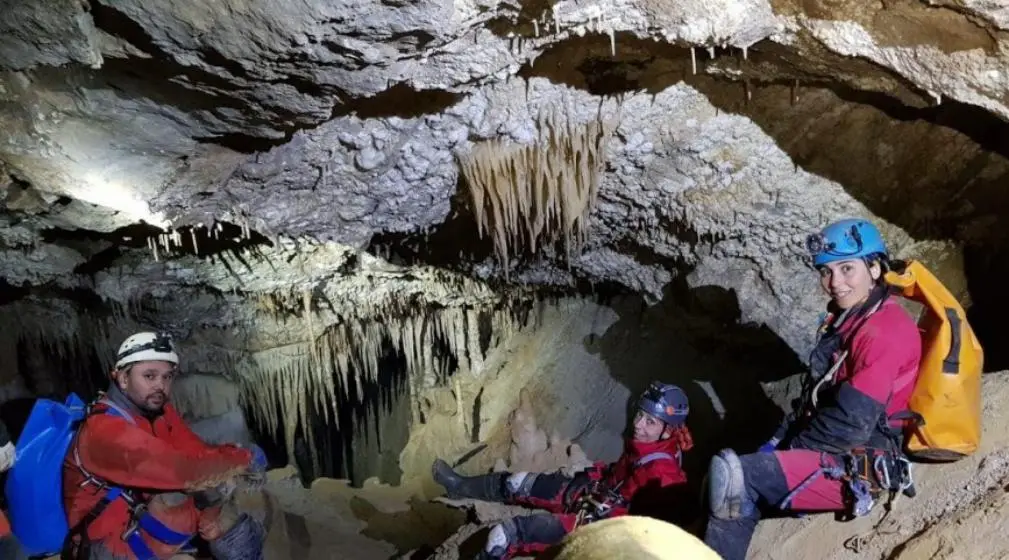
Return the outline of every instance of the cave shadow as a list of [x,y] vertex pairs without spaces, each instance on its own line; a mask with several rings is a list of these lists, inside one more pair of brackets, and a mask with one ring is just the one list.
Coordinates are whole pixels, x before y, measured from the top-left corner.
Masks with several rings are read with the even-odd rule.
[[[629,389],[628,418],[632,418],[637,398],[653,380],[676,384],[686,392],[690,402],[688,424],[696,447],[684,455],[684,467],[692,488],[698,491],[711,456],[723,448],[732,448],[742,453],[750,452],[768,439],[782,420],[784,412],[769,396],[761,384],[786,380],[806,370],[805,366],[792,349],[767,326],[742,323],[739,303],[734,291],[715,286],[688,287],[682,276],[664,288],[663,299],[649,307],[639,296],[619,296],[609,303],[620,317],[600,338],[586,342],[589,350],[598,354],[607,365],[613,378]],[[775,390],[784,391],[785,383]]]
[[967,287],[973,303],[966,311],[968,321],[982,345],[984,353],[984,373],[1009,370],[1009,346],[1002,344],[1008,329],[1005,318],[1009,316],[1009,296],[1005,291],[1004,280],[1009,274],[1009,247],[1005,244],[990,245],[968,244],[964,247],[964,270],[967,280]]
[[360,533],[370,538],[392,544],[397,547],[396,559],[411,551],[416,551],[411,558],[428,557],[434,549],[453,535],[467,520],[468,516],[466,512],[439,502],[427,500],[416,496],[409,497],[406,510],[390,512],[384,512],[367,500],[359,496],[353,496],[350,501],[350,508],[356,518],[367,526]]

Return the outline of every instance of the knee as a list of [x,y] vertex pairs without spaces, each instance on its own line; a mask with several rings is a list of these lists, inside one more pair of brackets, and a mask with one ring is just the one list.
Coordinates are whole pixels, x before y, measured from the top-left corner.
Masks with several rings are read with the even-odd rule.
[[537,474],[526,472],[519,472],[510,475],[506,478],[505,483],[506,490],[509,498],[522,498],[530,496],[534,484],[538,476]]
[[748,491],[747,482],[747,474],[739,457],[730,449],[724,449],[714,456],[711,461],[707,478],[707,498],[711,515],[718,519],[732,520],[753,515],[755,508],[755,503]]
[[776,452],[774,453],[757,453],[745,455],[739,458],[742,469],[745,475],[746,489],[753,501],[769,506],[776,506],[785,496],[789,490],[782,465],[783,458],[788,452]]
[[265,529],[262,524],[247,514],[242,514],[235,523],[224,533],[217,538],[209,541],[211,553],[215,559],[224,560],[263,560],[263,551],[266,534]]
[[485,546],[485,556],[492,558],[500,558],[504,557],[509,549],[515,544],[518,539],[518,533],[516,524],[514,519],[509,519],[493,526],[489,532]]

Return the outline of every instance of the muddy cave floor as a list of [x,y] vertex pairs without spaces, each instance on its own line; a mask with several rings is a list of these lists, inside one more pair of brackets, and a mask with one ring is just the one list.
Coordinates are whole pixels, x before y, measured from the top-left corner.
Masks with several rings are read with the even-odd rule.
[[[892,513],[880,523],[885,508],[877,507],[869,517],[840,523],[830,514],[765,520],[761,524],[751,546],[749,559],[822,558],[826,559],[875,558],[892,560],[969,558],[978,560],[1009,558],[1009,540],[1003,539],[1005,523],[1009,522],[1009,413],[1009,371],[986,374],[984,381],[984,434],[981,448],[974,455],[952,464],[914,466],[918,497],[898,499]],[[241,495],[242,506],[265,520],[269,529],[266,557],[272,559],[448,559],[471,558],[482,544],[488,526],[498,519],[521,512],[521,508],[465,501],[451,502],[438,498],[442,489],[426,475],[409,479],[401,486],[390,486],[368,479],[361,488],[353,488],[345,481],[318,479],[305,489],[292,468],[272,470],[268,486],[260,492]]]

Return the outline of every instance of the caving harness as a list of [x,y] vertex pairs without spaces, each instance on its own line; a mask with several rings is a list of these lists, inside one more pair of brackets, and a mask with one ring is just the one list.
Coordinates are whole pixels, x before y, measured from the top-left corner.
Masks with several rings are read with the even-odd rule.
[[[868,515],[884,493],[888,495],[885,506],[888,514],[894,502],[901,494],[914,498],[915,491],[911,464],[903,453],[903,439],[902,430],[890,427],[890,421],[921,422],[921,416],[907,409],[889,416],[880,415],[876,428],[885,438],[884,447],[860,446],[842,454],[821,452],[820,467],[787,494],[779,505],[780,509],[787,509],[795,497],[821,476],[842,482],[848,507],[847,520]],[[864,307],[865,312],[850,319],[858,321],[845,338],[837,329],[849,316],[849,310],[839,314],[827,313],[818,332],[818,342],[811,358],[811,375],[803,382],[803,392],[799,405],[799,417],[809,419],[817,407],[818,393],[835,385],[837,373],[850,353],[844,346],[866,322],[884,304],[889,290],[881,289],[874,292]],[[829,358],[834,356],[833,362],[828,369]],[[819,371],[825,371],[822,375],[815,375]],[[914,376],[915,371],[905,375]]]
[[[61,556],[61,560],[85,560],[89,558],[91,542],[88,536],[88,528],[115,500],[120,499],[127,504],[130,516],[126,529],[121,536],[138,560],[157,560],[157,556],[142,538],[141,531],[158,541],[167,545],[182,548],[193,538],[194,534],[180,533],[168,527],[148,512],[149,498],[134,490],[112,485],[96,476],[85,469],[80,458],[75,434],[72,446],[73,462],[86,479],[79,484],[78,488],[94,487],[96,493],[107,489],[105,494],[87,515],[71,529],[65,540]],[[133,416],[108,399],[101,397],[96,401],[86,406],[84,417],[84,421],[93,414],[111,414],[123,418],[136,426]],[[95,410],[96,403],[107,406],[104,410]]]
[[[628,500],[620,493],[620,489],[626,481],[627,477],[614,485],[607,484],[601,475],[597,475],[585,485],[572,484],[576,487],[568,491],[565,502],[569,505],[566,511],[577,514],[574,528],[608,518],[616,507],[629,507]],[[636,468],[657,460],[674,460],[682,464],[682,453],[678,452],[674,454],[660,451],[642,456],[632,464]]]

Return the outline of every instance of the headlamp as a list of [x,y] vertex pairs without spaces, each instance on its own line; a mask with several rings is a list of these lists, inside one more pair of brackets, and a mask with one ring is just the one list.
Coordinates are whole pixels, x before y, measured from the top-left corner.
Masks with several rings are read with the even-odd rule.
[[862,237],[857,227],[853,225],[847,235],[854,242],[854,248],[846,251],[842,250],[838,250],[838,244],[829,240],[821,233],[810,234],[806,239],[806,248],[809,254],[813,257],[822,254],[839,257],[853,256],[861,253],[863,249],[863,242]]
[[170,353],[174,351],[174,347],[172,337],[170,333],[164,331],[156,332],[154,340],[144,344],[132,347],[117,356],[117,361],[121,361],[125,358],[143,351],[152,350],[161,353]]

